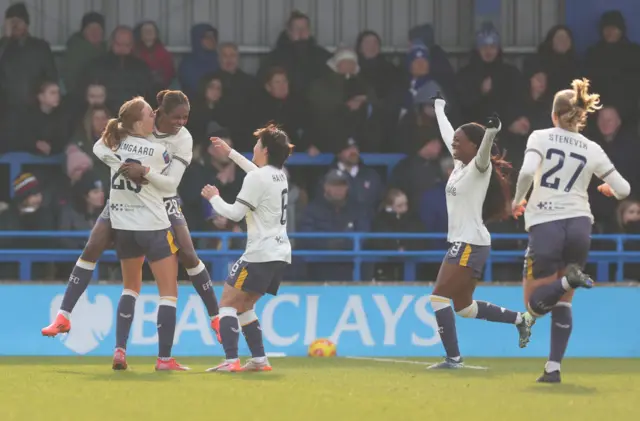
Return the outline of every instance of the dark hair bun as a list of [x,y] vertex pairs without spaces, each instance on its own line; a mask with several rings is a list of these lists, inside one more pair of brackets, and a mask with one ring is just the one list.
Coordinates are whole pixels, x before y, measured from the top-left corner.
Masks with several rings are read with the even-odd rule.
[[167,89],[164,90],[160,91],[156,96],[156,98],[158,105],[161,105],[163,103],[164,97],[171,91]]

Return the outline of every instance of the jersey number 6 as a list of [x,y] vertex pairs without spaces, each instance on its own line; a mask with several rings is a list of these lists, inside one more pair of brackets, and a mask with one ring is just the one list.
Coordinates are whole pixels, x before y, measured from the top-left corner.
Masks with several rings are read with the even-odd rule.
[[288,200],[288,189],[286,188],[282,190],[281,195],[281,213],[280,224],[282,225],[286,225],[287,221],[286,208],[287,210]]
[[[542,187],[550,188],[556,190],[558,190],[561,181],[559,177],[550,178],[564,167],[566,155],[565,152],[561,150],[552,148],[547,151],[546,158],[547,160],[551,160],[554,156],[558,156],[558,163],[553,167],[542,175],[540,183]],[[572,188],[587,163],[587,160],[585,156],[571,152],[568,157],[578,161],[578,166],[564,188],[564,192],[569,192]]]

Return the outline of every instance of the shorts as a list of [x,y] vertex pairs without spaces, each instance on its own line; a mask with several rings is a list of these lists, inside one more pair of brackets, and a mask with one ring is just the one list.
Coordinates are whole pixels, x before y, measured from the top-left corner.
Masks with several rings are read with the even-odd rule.
[[547,277],[563,269],[569,264],[577,264],[584,268],[590,248],[592,224],[590,217],[577,217],[547,222],[532,226],[529,230],[529,240],[524,262],[523,277],[529,280]]
[[161,260],[174,254],[178,251],[178,247],[175,241],[172,229],[167,227],[167,229],[151,231],[140,231],[114,230],[115,236],[115,247],[118,259],[128,259],[141,257],[145,256],[149,262],[153,262]]
[[226,281],[228,285],[240,290],[265,295],[263,294],[277,295],[278,290],[283,278],[285,269],[289,263],[282,261],[260,262],[247,262],[240,258],[233,266]]
[[[172,226],[185,225],[187,224],[186,220],[183,215],[181,211],[181,206],[182,202],[179,196],[172,197],[163,199],[164,201],[165,208],[169,217],[170,222]],[[98,221],[102,220],[104,222],[110,222],[109,203],[107,199],[105,206],[98,219]]]
[[454,242],[450,247],[444,259],[444,262],[457,265],[464,267],[468,267],[472,269],[474,279],[480,279],[482,276],[484,267],[490,253],[491,247],[489,246],[473,245],[462,242]]

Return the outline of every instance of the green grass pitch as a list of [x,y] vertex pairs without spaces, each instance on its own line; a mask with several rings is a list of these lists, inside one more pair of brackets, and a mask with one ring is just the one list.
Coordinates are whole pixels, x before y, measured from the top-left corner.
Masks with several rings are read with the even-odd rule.
[[523,359],[470,359],[466,363],[489,368],[485,370],[466,369],[449,372],[426,371],[423,359],[408,359],[396,362],[337,358],[318,359],[304,358],[272,358],[274,371],[270,373],[204,373],[205,369],[218,363],[217,358],[182,358],[178,360],[194,369],[186,373],[157,373],[153,371],[154,358],[129,358],[130,372],[112,372],[109,358],[70,357],[54,358],[0,357],[0,420],[5,421],[165,421],[290,420],[313,421],[387,421],[469,420],[476,421],[537,421],[574,420],[623,421],[640,419],[640,359],[568,359],[563,365],[563,385],[543,385],[534,383],[543,366],[543,360]]

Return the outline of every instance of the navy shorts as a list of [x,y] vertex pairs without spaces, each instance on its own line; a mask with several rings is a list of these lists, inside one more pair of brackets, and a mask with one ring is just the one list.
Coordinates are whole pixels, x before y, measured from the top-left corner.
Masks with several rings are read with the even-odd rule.
[[262,295],[266,294],[277,295],[278,290],[283,278],[285,270],[288,264],[283,261],[259,262],[245,262],[241,257],[233,266],[226,281],[227,284],[237,289]]
[[592,225],[591,219],[585,216],[547,222],[532,226],[529,230],[529,240],[524,262],[523,277],[529,280],[547,277],[563,269],[569,264],[577,264],[584,268],[590,248]]
[[471,268],[473,272],[473,278],[478,279],[482,277],[484,267],[490,253],[491,247],[489,246],[473,245],[462,242],[454,242],[450,247],[443,261],[447,263]]
[[[173,196],[175,197],[165,198],[164,201],[165,208],[169,217],[170,222],[172,226],[185,225],[187,224],[186,220],[183,215],[181,211],[181,206],[182,202],[179,196]],[[109,203],[107,199],[105,206],[97,221],[110,222]]]
[[174,254],[178,251],[178,247],[175,241],[172,229],[168,229],[151,231],[140,231],[114,230],[115,236],[115,247],[118,259],[130,259],[145,256],[149,262],[153,262],[161,260]]

